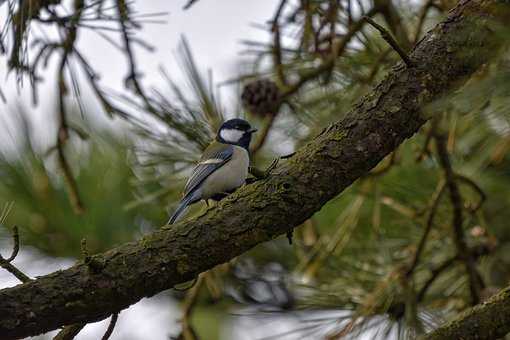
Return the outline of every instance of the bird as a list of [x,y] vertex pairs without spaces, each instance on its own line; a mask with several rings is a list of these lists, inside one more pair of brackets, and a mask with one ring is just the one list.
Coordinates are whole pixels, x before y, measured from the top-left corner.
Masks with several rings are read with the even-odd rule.
[[248,121],[238,118],[234,118],[223,122],[218,131],[215,139],[204,151],[198,163],[193,169],[184,189],[183,196],[177,208],[169,220],[167,224],[173,224],[181,218],[191,204],[195,203],[201,200],[205,200],[207,205],[209,199],[218,201],[225,197],[244,184],[248,175],[250,162],[249,151],[249,147],[253,133],[258,130],[252,127]]

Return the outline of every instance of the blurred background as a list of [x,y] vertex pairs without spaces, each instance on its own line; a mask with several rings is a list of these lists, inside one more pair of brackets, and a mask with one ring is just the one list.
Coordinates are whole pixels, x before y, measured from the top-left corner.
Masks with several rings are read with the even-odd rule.
[[[366,14],[387,29],[406,52],[456,4],[449,0],[388,0],[140,1],[24,1],[0,0],[0,75],[0,216],[0,253],[7,258],[13,247],[13,226],[17,226],[21,248],[12,264],[31,278],[65,268],[82,259],[83,239],[90,255],[139,238],[163,225],[176,205],[189,171],[223,119],[240,115],[260,130],[251,150],[254,165],[263,169],[276,157],[287,155],[319,133],[329,123],[341,119],[355,102],[380,81],[400,59],[374,28],[360,18]],[[111,339],[163,339],[409,339],[430,330],[510,284],[510,156],[510,54],[505,53],[479,71],[458,91],[423,109],[432,118],[421,131],[295,231],[292,244],[284,237],[261,245],[226,264],[202,274],[197,280],[145,300],[121,312]],[[109,320],[85,326],[76,339],[98,339],[105,333]],[[0,267],[0,289],[18,284],[18,279]],[[35,338],[51,340],[58,330]],[[199,203],[189,216],[206,208]],[[455,187],[460,197],[449,194]]]

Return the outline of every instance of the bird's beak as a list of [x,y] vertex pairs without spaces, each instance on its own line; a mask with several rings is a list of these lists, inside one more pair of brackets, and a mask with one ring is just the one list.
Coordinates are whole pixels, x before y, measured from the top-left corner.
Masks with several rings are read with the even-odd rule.
[[258,131],[259,130],[255,128],[251,128],[253,129],[248,130],[248,133],[254,133]]

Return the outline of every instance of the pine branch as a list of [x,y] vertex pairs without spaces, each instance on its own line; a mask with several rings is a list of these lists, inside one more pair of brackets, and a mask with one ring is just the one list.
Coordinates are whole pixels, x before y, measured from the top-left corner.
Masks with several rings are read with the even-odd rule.
[[[354,36],[362,30],[366,20],[362,18],[352,24],[349,28],[348,32],[339,40],[334,42],[330,55],[317,67],[306,72],[303,72],[297,81],[290,85],[286,86],[282,94],[283,98],[290,96],[298,92],[301,87],[308,82],[332,70],[336,63],[338,58],[344,53]],[[376,14],[377,10],[375,8],[367,12],[365,16],[370,17]]]
[[112,313],[111,319],[109,325],[102,338],[102,340],[108,340],[112,334],[115,327],[118,319],[119,313],[114,313],[113,315]]
[[[12,231],[13,245],[13,249],[10,256],[8,258],[4,258],[0,254],[0,267],[6,270],[16,277],[16,278],[22,282],[27,282],[31,280],[29,277],[12,264],[12,262],[16,257],[19,251],[19,232],[17,226],[14,226]],[[2,222],[2,218],[6,215],[2,214],[0,217],[0,223]]]
[[480,292],[484,285],[476,266],[475,260],[468,247],[465,239],[463,223],[463,201],[449,157],[446,145],[446,139],[444,135],[435,134],[436,145],[440,163],[445,173],[446,183],[450,193],[450,198],[453,208],[453,218],[454,240],[458,254],[464,262],[468,273],[470,293],[471,293],[472,304],[475,305],[480,302]]
[[[393,69],[382,83],[366,96],[340,121],[332,124],[313,140],[299,150],[269,177],[244,187],[225,199],[216,207],[196,218],[163,228],[135,242],[122,245],[105,253],[91,256],[89,263],[80,262],[68,269],[47,275],[15,287],[0,290],[0,333],[5,340],[39,334],[69,324],[102,320],[144,298],[193,279],[200,273],[240,255],[256,245],[286,233],[309,218],[325,204],[366,173],[406,139],[411,137],[426,121],[422,109],[425,105],[443,97],[445,93],[459,89],[463,82],[497,53],[507,35],[496,32],[510,17],[510,5],[494,0],[473,0],[463,2],[414,49],[410,56],[417,64],[412,68],[398,67]],[[510,330],[510,312],[502,313],[504,303],[509,306],[510,293],[494,302],[499,320],[496,324],[498,334]],[[480,329],[492,329],[486,325],[479,325]]]
[[409,68],[414,66],[412,61],[404,50],[391,35],[385,28],[378,24],[368,16],[365,16],[364,19],[366,21],[375,28],[379,31],[382,37],[399,55],[404,62]]
[[507,287],[498,294],[494,296],[482,304],[478,305],[463,313],[454,320],[440,327],[434,331],[420,338],[422,340],[448,340],[452,339],[473,340],[489,340],[503,338],[510,330],[510,287]]

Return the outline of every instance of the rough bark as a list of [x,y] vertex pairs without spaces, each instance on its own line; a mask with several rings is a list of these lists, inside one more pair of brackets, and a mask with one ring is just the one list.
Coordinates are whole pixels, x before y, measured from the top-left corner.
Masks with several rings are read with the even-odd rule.
[[426,35],[410,54],[417,66],[408,69],[402,64],[397,65],[380,85],[356,104],[343,120],[331,125],[312,141],[302,148],[270,177],[244,187],[201,216],[157,231],[136,242],[126,244],[94,257],[87,263],[79,263],[68,269],[47,275],[30,282],[0,291],[0,334],[2,339],[13,339],[41,333],[69,324],[101,320],[147,297],[194,278],[199,273],[234,258],[258,244],[272,239],[301,224],[330,200],[368,171],[406,139],[412,136],[427,119],[423,109],[427,104],[440,99],[448,92],[459,88],[464,80],[490,59],[502,44],[495,31],[509,19],[508,12],[510,5],[492,0],[474,0],[460,3],[449,15],[447,19]]
[[474,340],[481,340],[485,339],[489,340],[503,338],[510,330],[510,287],[508,287],[482,304],[476,306],[462,314],[454,320],[439,328],[423,337],[423,340],[442,340],[451,339]]

